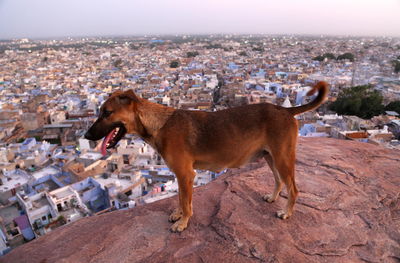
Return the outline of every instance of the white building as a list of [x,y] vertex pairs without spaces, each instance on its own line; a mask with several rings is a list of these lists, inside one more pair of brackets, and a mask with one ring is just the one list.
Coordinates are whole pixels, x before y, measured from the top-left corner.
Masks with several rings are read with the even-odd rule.
[[32,228],[37,236],[43,235],[47,232],[44,227],[50,223],[54,219],[58,218],[59,214],[55,205],[53,201],[49,197],[47,192],[43,192],[30,196],[17,194],[17,198],[18,202],[27,215]]
[[60,123],[66,120],[66,113],[63,111],[54,111],[50,112],[50,120],[51,124]]
[[79,141],[79,147],[80,151],[93,151],[96,147],[96,142],[91,141],[84,138],[79,138],[78,143]]
[[60,215],[64,216],[67,222],[72,222],[76,220],[86,215],[84,214],[89,214],[89,210],[82,201],[80,197],[79,193],[70,186],[66,186],[61,188],[60,188],[53,191],[49,192],[49,196],[51,201],[53,205],[57,210]]
[[280,106],[287,108],[291,108],[292,106],[291,102],[290,104],[289,96],[286,96],[286,97],[282,105]]
[[13,170],[8,172],[4,171],[2,176],[0,176],[0,203],[5,204],[6,204],[11,200],[9,199],[15,198],[16,194],[21,191],[23,191],[23,187],[27,185],[31,177],[24,171],[19,169],[18,169]]

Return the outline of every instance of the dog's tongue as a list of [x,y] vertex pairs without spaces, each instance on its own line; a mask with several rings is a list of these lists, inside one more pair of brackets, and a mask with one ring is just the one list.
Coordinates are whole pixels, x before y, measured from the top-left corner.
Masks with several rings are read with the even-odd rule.
[[107,143],[111,140],[112,136],[113,138],[114,128],[104,139],[102,143],[101,150],[102,155],[105,156],[107,153],[106,149],[107,147]]

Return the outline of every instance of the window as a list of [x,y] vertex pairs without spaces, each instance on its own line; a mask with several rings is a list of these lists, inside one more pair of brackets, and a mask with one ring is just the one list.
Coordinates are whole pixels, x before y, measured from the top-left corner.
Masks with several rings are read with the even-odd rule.
[[40,220],[38,219],[35,220],[33,225],[35,229],[38,229],[42,227],[42,224]]
[[129,155],[124,154],[123,156],[123,160],[124,164],[129,164]]
[[45,217],[44,215],[42,218],[42,221],[46,221],[47,219],[46,215]]

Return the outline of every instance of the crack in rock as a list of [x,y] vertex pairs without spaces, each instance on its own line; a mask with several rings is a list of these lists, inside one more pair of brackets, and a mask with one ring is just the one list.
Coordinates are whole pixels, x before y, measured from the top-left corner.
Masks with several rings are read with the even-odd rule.
[[340,249],[334,249],[330,251],[318,252],[313,252],[307,251],[307,249],[302,248],[296,244],[293,245],[302,253],[311,256],[321,256],[325,257],[327,256],[332,257],[336,256],[340,257],[344,256],[348,254],[351,248],[356,247],[360,247],[365,246],[367,245],[367,241],[362,242],[364,243],[358,243],[352,244],[346,248]]

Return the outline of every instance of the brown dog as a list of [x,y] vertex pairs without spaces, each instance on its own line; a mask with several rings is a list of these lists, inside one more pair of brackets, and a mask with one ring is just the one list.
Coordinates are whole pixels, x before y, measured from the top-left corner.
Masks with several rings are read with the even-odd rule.
[[273,193],[263,197],[268,203],[276,200],[282,188],[282,182],[286,184],[288,195],[288,200],[285,210],[277,212],[278,217],[285,219],[291,216],[298,192],[294,179],[295,167],[295,153],[298,130],[297,122],[294,115],[317,108],[326,98],[328,91],[328,85],[324,82],[319,82],[307,93],[308,97],[318,91],[318,95],[315,100],[308,104],[298,107],[286,108],[266,103],[249,105],[213,112],[180,110],[150,102],[136,96],[132,90],[115,92],[102,106],[99,117],[85,135],[88,140],[98,140],[105,137],[102,148],[104,154],[106,148],[112,148],[127,133],[136,134],[157,150],[171,170],[176,174],[179,186],[179,208],[175,209],[168,219],[174,223],[170,230],[180,232],[185,229],[192,214],[192,201],[193,183],[195,175],[194,169],[201,169],[215,171],[220,171],[226,168],[238,167],[258,157],[264,157],[273,172],[275,180],[275,187]]

